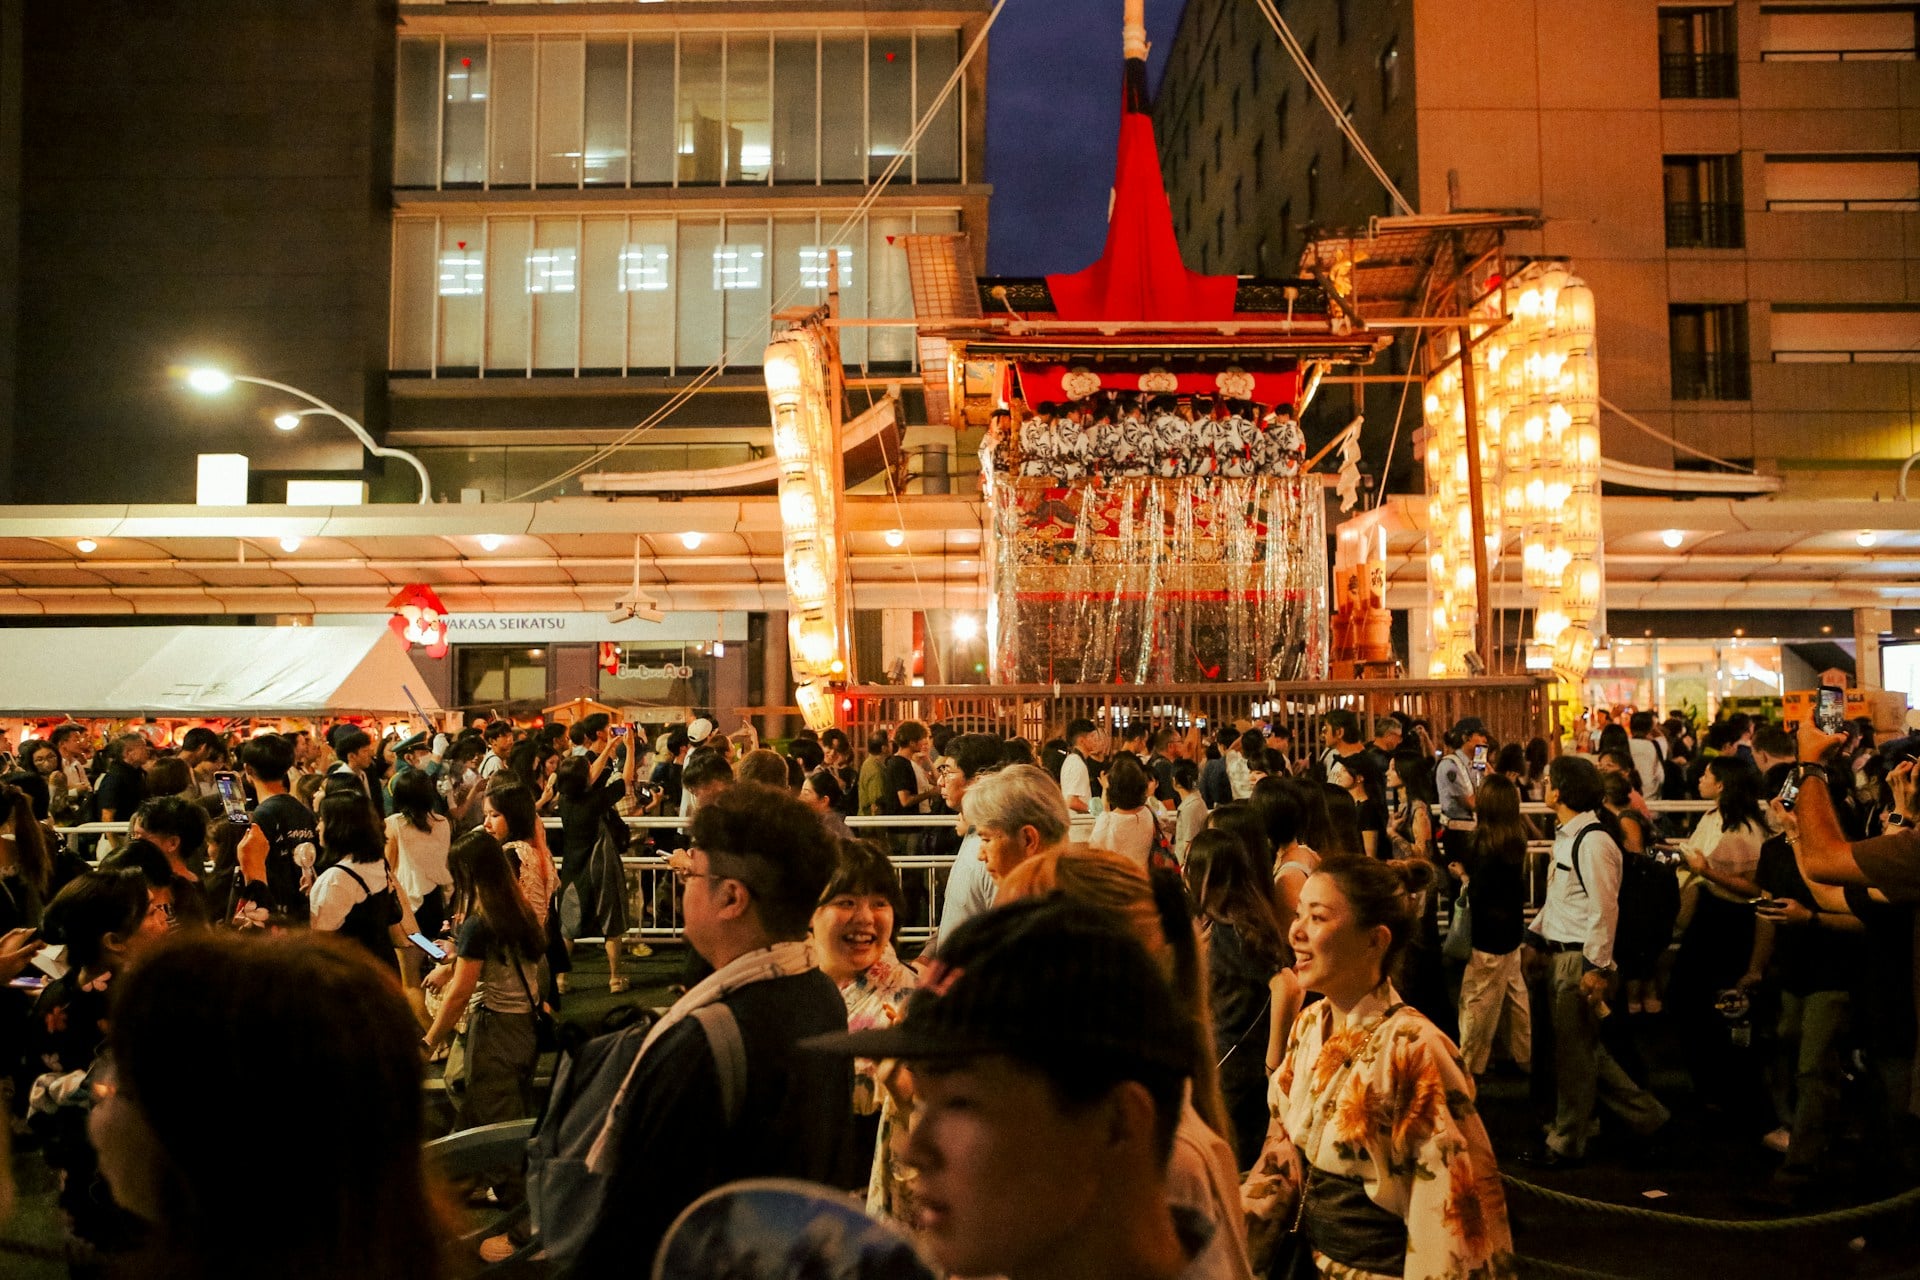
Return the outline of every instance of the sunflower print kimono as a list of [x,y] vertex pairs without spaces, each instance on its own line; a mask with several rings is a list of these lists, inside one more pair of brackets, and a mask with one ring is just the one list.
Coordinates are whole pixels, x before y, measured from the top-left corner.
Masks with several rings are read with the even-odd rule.
[[[1297,1214],[1300,1168],[1295,1156],[1330,1174],[1360,1180],[1369,1201],[1404,1221],[1408,1232],[1405,1280],[1506,1280],[1514,1274],[1504,1194],[1488,1137],[1474,1106],[1473,1084],[1454,1045],[1420,1013],[1402,1004],[1390,984],[1384,983],[1343,1017],[1325,1000],[1307,1008],[1294,1023],[1286,1058],[1269,1083],[1270,1126],[1261,1154],[1241,1188],[1256,1274],[1263,1274]],[[1318,1273],[1329,1280],[1370,1280],[1376,1274],[1343,1265],[1315,1252]]]

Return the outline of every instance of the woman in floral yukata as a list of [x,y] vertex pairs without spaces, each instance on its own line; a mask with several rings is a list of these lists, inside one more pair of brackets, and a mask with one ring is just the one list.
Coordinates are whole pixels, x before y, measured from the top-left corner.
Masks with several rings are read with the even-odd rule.
[[[899,880],[884,851],[877,845],[863,840],[841,840],[838,864],[813,916],[811,939],[818,967],[838,985],[847,1004],[849,1031],[885,1029],[904,1016],[906,1002],[917,981],[915,971],[898,959],[891,941],[895,919],[904,899]],[[877,1063],[857,1058],[855,1066],[854,1097],[856,1152],[870,1153],[882,1147],[882,1093],[876,1082]],[[849,1171],[856,1179],[865,1169]]]
[[1455,1046],[1421,1014],[1403,1003],[1389,978],[1416,925],[1415,904],[1432,877],[1430,864],[1345,858],[1328,859],[1304,884],[1290,938],[1300,983],[1325,997],[1297,1017],[1285,1059],[1270,1082],[1271,1124],[1259,1159],[1242,1188],[1256,1273],[1295,1274],[1281,1259],[1311,1249],[1311,1270],[1327,1280],[1413,1280],[1504,1280],[1514,1274],[1504,1194],[1487,1135],[1474,1107],[1474,1087]]

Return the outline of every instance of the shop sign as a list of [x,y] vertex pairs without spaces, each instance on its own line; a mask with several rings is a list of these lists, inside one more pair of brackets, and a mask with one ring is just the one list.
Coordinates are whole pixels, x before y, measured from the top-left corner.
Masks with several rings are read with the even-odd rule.
[[624,668],[623,674],[631,678],[645,680],[690,680],[694,673],[691,665],[667,663],[658,665],[646,664],[637,664]]

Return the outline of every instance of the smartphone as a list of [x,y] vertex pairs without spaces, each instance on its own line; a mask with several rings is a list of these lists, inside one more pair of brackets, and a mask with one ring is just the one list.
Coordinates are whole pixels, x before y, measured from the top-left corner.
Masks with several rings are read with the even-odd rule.
[[434,942],[423,934],[415,932],[408,935],[408,940],[431,959],[438,963],[448,958],[445,949]]
[[1484,772],[1488,764],[1488,748],[1484,745],[1480,745],[1473,750],[1472,766],[1477,771]]
[[1783,810],[1791,812],[1795,808],[1799,786],[1797,773],[1789,776],[1778,793],[1777,798]]
[[1845,690],[1824,684],[1817,691],[1817,700],[1814,715],[1815,726],[1823,733],[1834,734],[1842,732],[1846,724],[1845,703]]
[[1770,894],[1764,894],[1747,899],[1749,905],[1756,906],[1760,906],[1772,903],[1774,900]]
[[11,980],[8,984],[9,988],[31,991],[38,991],[43,990],[47,983],[48,979],[42,976],[32,975],[23,975]]
[[227,820],[236,825],[246,825],[251,822],[246,809],[244,792],[239,774],[229,771],[221,771],[215,775],[216,789]]

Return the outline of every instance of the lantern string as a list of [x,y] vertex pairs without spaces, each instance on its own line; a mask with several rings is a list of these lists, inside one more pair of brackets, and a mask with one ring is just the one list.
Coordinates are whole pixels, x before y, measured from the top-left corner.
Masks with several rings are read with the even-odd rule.
[[1292,60],[1305,78],[1311,90],[1330,114],[1338,130],[1343,134],[1401,211],[1410,217],[1417,212],[1384,170],[1346,113],[1341,109],[1330,90],[1321,78],[1272,0],[1255,0]]
[[[1008,0],[999,0],[947,80],[883,172],[830,238],[828,244],[839,244],[868,213],[916,149],[920,139],[951,98]],[[505,500],[516,503],[582,474],[663,422],[717,377],[741,353],[751,336],[746,334],[724,349],[721,356],[646,418],[613,441],[553,477]],[[809,285],[802,274],[774,301],[768,311],[778,311]]]
[[1700,459],[1742,474],[1757,474],[1753,468],[1740,465],[1695,448],[1648,424],[1601,396],[1597,402],[1605,409],[1647,435],[1670,445],[1675,449]]

